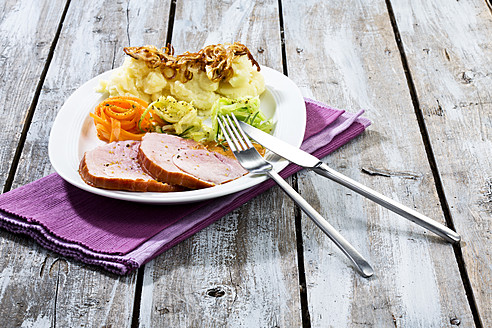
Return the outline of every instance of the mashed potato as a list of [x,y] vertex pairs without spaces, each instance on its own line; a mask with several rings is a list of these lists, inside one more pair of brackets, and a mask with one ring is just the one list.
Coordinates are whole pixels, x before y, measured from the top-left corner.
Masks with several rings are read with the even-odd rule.
[[218,80],[212,80],[207,73],[208,67],[193,65],[188,66],[187,70],[192,73],[192,79],[186,80],[174,77],[169,79],[165,77],[159,67],[153,67],[148,61],[127,57],[121,67],[116,70],[109,80],[100,82],[99,92],[107,92],[111,96],[136,96],[150,103],[162,96],[172,96],[177,99],[191,103],[198,109],[205,112],[209,111],[217,100],[221,97],[225,97],[234,99],[244,97],[254,97],[260,95],[265,89],[264,77],[253,65],[247,55],[233,56],[231,66],[233,72],[231,76]]

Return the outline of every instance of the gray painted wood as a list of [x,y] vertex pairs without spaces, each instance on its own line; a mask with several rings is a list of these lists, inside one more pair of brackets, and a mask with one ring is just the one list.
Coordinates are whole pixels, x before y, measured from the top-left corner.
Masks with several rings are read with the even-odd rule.
[[429,135],[439,174],[454,225],[463,236],[462,251],[483,327],[492,326],[492,166],[492,18],[490,9],[484,1],[449,2],[445,1],[398,1],[392,3],[418,96],[420,106]]
[[7,178],[27,114],[33,100],[38,83],[46,63],[65,5],[66,0],[58,1],[40,1],[34,4],[24,1],[2,1],[0,5],[2,9],[0,16],[0,41],[1,47],[0,64],[2,68],[0,72],[0,112],[4,122],[3,127],[0,132],[2,139],[0,147],[0,186],[4,186]]
[[[3,119],[2,129],[0,129],[0,187],[4,188],[25,120],[43,70],[63,12],[65,1],[38,1],[36,8],[26,1],[2,1],[0,15],[0,63],[2,68],[0,72],[0,112]],[[53,317],[57,279],[53,274],[58,271],[58,266],[49,255],[32,241],[24,239],[1,230],[0,235],[0,293],[0,315],[2,326],[19,326],[23,324],[27,327],[41,327],[50,325]],[[43,302],[32,302],[34,295],[43,299]],[[31,280],[38,280],[37,284],[31,284]]]
[[[53,172],[47,154],[48,139],[51,125],[66,98],[83,83],[96,75],[112,68],[115,62],[120,62],[123,56],[122,47],[132,44],[165,38],[170,2],[145,3],[138,1],[127,3],[116,3],[109,1],[94,0],[90,2],[84,1],[71,1],[47,76],[42,89],[14,182],[13,187],[17,187]],[[27,327],[36,327],[54,325],[62,327],[91,326],[100,326],[127,327],[131,326],[135,294],[136,274],[121,277],[106,273],[94,268],[40,249],[31,242],[22,240],[16,242],[12,240],[5,243],[6,251],[10,256],[4,267],[4,272],[10,275],[1,280],[6,285],[4,304],[16,304],[14,315],[25,315],[17,321]],[[59,22],[53,20],[53,24],[57,27]],[[9,306],[1,307],[8,311]]]
[[[333,168],[388,196],[408,205],[438,221],[444,220],[412,104],[385,1],[332,1],[328,2],[310,1],[283,1],[288,69],[290,77],[300,86],[306,96],[312,97],[338,108],[344,108],[353,112],[365,107],[367,115],[374,123],[363,135],[324,159]],[[436,236],[331,181],[310,172],[304,172],[299,179],[299,187],[305,197],[317,207],[374,265],[376,275],[369,279],[361,278],[337,248],[307,218],[303,222],[304,254],[309,311],[313,327],[393,326],[402,327],[447,327],[457,318],[464,327],[474,325],[452,248]],[[363,172],[377,173],[372,175]]]
[[[160,256],[145,266],[140,315],[140,327],[301,327],[301,320],[293,203],[276,188],[250,202],[231,214]],[[277,1],[263,1],[255,3],[248,1],[225,2],[219,1],[205,1],[191,6],[180,0],[177,4],[172,43],[177,53],[196,51],[208,44],[239,41],[247,45],[260,64],[281,70],[281,51]]]
[[[136,293],[136,274],[118,277],[44,250],[27,238],[0,231],[0,325],[30,327],[131,326],[134,303],[140,303],[138,323],[141,327],[236,326],[287,327],[302,326],[293,204],[276,187],[145,265],[141,296]],[[299,85],[304,95],[353,112],[363,107],[374,124],[362,135],[324,160],[337,170],[444,223],[444,216],[418,124],[385,1],[331,2],[283,0],[288,75]],[[491,196],[491,82],[490,11],[486,4],[478,0],[450,2],[410,2],[391,0],[416,91],[452,221],[464,238],[461,250],[483,327],[491,326],[492,294],[490,240]],[[308,307],[312,327],[394,326],[399,327],[474,327],[473,321],[453,249],[436,236],[352,192],[306,170],[298,178],[300,192],[371,261],[377,271],[372,279],[362,279],[338,249],[306,218],[302,217],[303,249]],[[46,153],[50,126],[64,101],[81,83],[123,62],[122,46],[165,45],[171,1],[71,1],[40,95],[12,187],[18,187],[53,172]],[[21,134],[64,9],[65,1],[22,2],[5,0],[0,3],[1,80],[0,103],[5,125],[0,132],[0,186],[4,187]],[[198,50],[206,44],[239,40],[248,45],[260,64],[282,71],[278,1],[191,2],[178,0],[172,40],[177,52]]]

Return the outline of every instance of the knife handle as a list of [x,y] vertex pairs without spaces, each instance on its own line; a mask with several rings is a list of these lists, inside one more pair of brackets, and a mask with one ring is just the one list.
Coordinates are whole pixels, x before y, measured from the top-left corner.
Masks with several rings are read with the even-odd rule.
[[315,223],[342,251],[356,266],[356,267],[362,276],[367,278],[373,275],[374,271],[372,267],[354,247],[337,231],[302,197],[279,175],[274,171],[272,170],[267,172],[267,173],[286,193]]
[[431,231],[440,236],[449,242],[454,243],[460,242],[461,238],[456,232],[424,215],[417,212],[381,194],[351,179],[332,169],[322,162],[320,162],[312,168],[315,172],[332,180],[360,194],[373,201],[394,212],[419,225]]

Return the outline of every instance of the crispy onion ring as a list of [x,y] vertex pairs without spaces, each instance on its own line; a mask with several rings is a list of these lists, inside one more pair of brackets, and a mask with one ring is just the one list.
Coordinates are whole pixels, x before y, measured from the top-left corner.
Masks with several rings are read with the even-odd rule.
[[235,58],[246,55],[253,65],[257,67],[257,71],[260,71],[260,67],[246,46],[237,42],[232,44],[228,43],[207,46],[196,53],[187,52],[181,55],[174,56],[174,48],[170,45],[159,50],[155,46],[129,47],[124,48],[125,53],[135,59],[144,61],[148,67],[153,69],[159,68],[166,79],[172,79],[178,78],[183,82],[189,81],[193,78],[193,74],[190,68],[199,69],[206,73],[209,79],[214,82],[227,80],[233,76],[234,72],[232,67],[232,63]]

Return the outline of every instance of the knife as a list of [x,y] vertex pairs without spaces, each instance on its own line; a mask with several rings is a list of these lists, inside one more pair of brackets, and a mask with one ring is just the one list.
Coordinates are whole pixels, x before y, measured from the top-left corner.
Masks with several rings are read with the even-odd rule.
[[302,167],[311,169],[315,172],[336,182],[356,192],[411,221],[433,232],[439,236],[452,243],[456,243],[460,242],[461,238],[459,234],[445,226],[373,190],[349,178],[334,170],[314,156],[283,141],[243,122],[239,121],[241,127],[250,137],[263,146],[278,155]]

